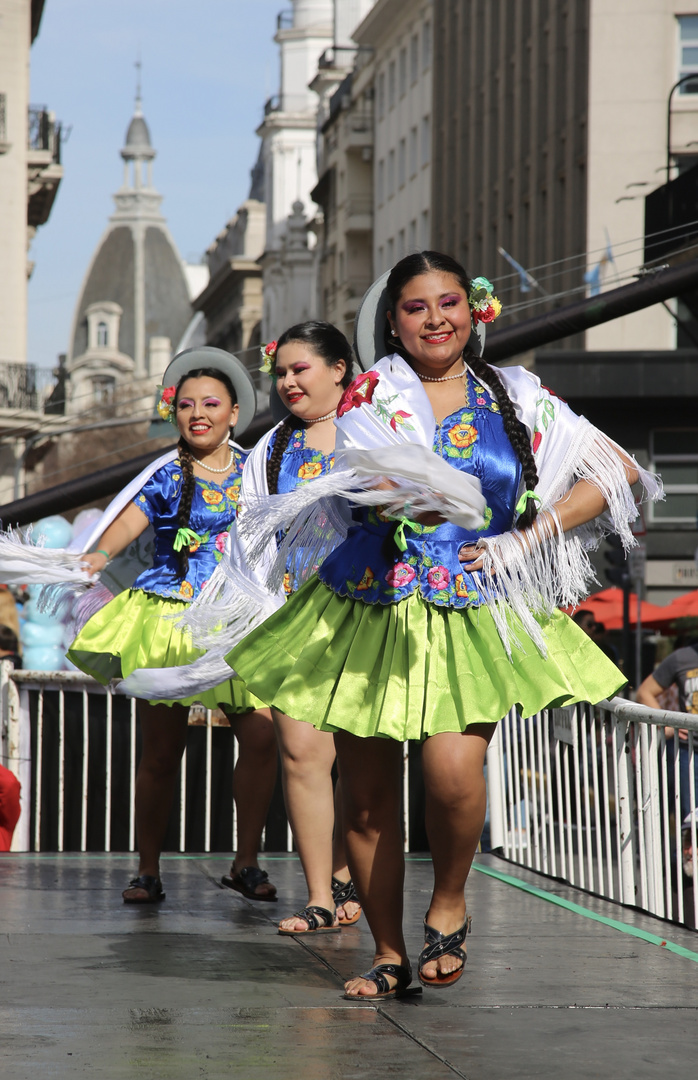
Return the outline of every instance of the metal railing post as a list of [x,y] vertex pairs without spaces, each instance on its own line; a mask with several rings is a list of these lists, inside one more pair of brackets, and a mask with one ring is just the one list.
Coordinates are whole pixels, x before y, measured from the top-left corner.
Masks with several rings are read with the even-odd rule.
[[487,789],[489,809],[490,837],[490,845],[493,850],[502,849],[504,845],[505,828],[504,824],[505,816],[504,795],[502,783],[503,770],[501,724],[498,724],[486,752],[487,774]]
[[618,783],[616,812],[618,816],[620,841],[619,862],[621,902],[634,905],[636,901],[636,882],[635,865],[636,859],[633,820],[633,782],[632,759],[630,749],[630,724],[624,720],[619,720],[617,726],[617,741],[616,746]]

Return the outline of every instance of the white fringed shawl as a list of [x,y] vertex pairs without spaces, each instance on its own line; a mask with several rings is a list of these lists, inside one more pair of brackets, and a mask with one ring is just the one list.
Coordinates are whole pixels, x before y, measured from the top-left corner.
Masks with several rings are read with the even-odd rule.
[[[335,468],[329,473],[284,495],[269,495],[266,483],[266,451],[271,433],[253,451],[243,473],[242,509],[232,536],[230,561],[223,560],[208,586],[184,616],[197,644],[222,656],[281,604],[280,585],[286,565],[298,549],[313,552],[300,569],[307,574],[346,536],[347,502],[380,505],[399,515],[409,503],[409,516],[432,510],[470,530],[481,525],[484,502],[475,479],[454,469],[432,452],[436,421],[422,383],[404,359],[395,354],[384,358],[354,383],[354,404],[335,420],[338,431]],[[543,386],[538,378],[521,367],[498,370],[520,420],[530,435],[539,477],[536,493],[558,528],[547,518],[525,534],[516,530],[480,541],[485,550],[483,570],[474,576],[481,602],[489,607],[507,651],[521,645],[519,626],[545,656],[545,644],[538,620],[549,616],[558,604],[573,605],[586,595],[595,577],[587,554],[607,532],[617,532],[627,549],[636,544],[629,526],[639,513],[625,471],[624,461],[638,471],[643,500],[662,498],[660,478],[642,469],[632,457]],[[598,519],[564,535],[553,507],[580,478],[593,483],[603,496],[608,508]],[[156,695],[143,684],[140,692],[159,697],[176,672],[168,668]],[[390,491],[375,489],[376,481],[387,476],[397,486]],[[193,679],[204,672],[205,657],[190,668]],[[285,540],[277,553],[275,535],[284,530]],[[170,697],[183,696],[172,684]]]

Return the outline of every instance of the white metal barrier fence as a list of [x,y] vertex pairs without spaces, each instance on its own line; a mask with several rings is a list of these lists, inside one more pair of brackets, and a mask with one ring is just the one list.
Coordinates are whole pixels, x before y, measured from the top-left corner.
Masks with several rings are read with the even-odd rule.
[[[118,742],[124,759],[120,778],[123,797],[121,811],[128,816],[119,850],[135,850],[134,794],[138,748],[135,699],[116,698],[92,679],[76,672],[15,672],[10,662],[0,662],[0,761],[16,775],[22,784],[22,813],[12,841],[12,851],[40,851],[48,847],[43,838],[47,817],[51,822],[51,850],[64,851],[66,844],[66,807],[76,810],[78,821],[73,831],[71,849],[112,851],[113,801],[116,783],[113,754]],[[200,780],[195,793],[203,819],[202,842],[196,848],[210,851],[214,814],[221,810],[212,806],[215,726],[209,710],[204,713],[204,749]],[[187,748],[184,755],[180,777],[179,806],[174,808],[179,820],[178,850],[187,851],[187,811],[191,797],[191,770],[187,770]],[[237,846],[236,806],[231,798],[228,806],[231,850]],[[230,738],[230,775],[237,761],[237,742]],[[100,735],[97,755],[92,752],[95,730]],[[91,759],[93,772],[99,773],[98,783],[90,783]],[[102,704],[97,717],[92,716],[96,699]],[[102,826],[95,836],[95,816],[99,816]],[[46,780],[48,769],[52,775],[48,798]],[[75,767],[68,768],[72,757]],[[92,835],[88,846],[88,829]]]
[[[499,726],[488,752],[488,774],[491,844],[516,863],[559,878],[598,895],[665,917],[698,925],[698,875],[696,857],[696,737],[698,718],[687,714],[654,710],[617,698],[594,707],[586,704],[547,710],[522,721],[513,710]],[[691,813],[690,873],[686,873],[682,852],[682,820],[687,811]]]
[[[694,784],[681,775],[680,756],[694,777],[698,717],[650,710],[617,698],[610,702],[548,710],[523,721],[512,711],[498,727],[487,754],[491,847],[530,869],[558,877],[601,896],[684,922],[687,918],[681,836],[682,798],[692,815],[692,880],[698,882]],[[138,748],[135,701],[112,696],[94,681],[78,673],[15,672],[9,662],[0,662],[0,758],[21,780],[23,812],[13,838],[12,851],[65,850],[67,831],[71,850],[135,850],[134,792]],[[181,770],[176,841],[168,846],[183,851],[236,849],[236,821],[231,776],[237,756],[236,742],[227,731],[220,743],[208,712],[198,738],[198,759],[187,769],[187,755],[193,750],[191,737]],[[414,771],[406,743],[404,750],[403,809],[405,848],[409,852],[420,815],[413,785]],[[281,810],[269,850],[292,850],[292,835]],[[690,904],[695,925],[698,920],[698,890],[691,889]],[[186,820],[196,812],[200,826],[193,839]],[[122,817],[115,847],[114,823],[119,813]],[[213,845],[214,831],[220,836],[222,819],[224,839]],[[680,751],[679,729],[689,730]],[[66,823],[66,807],[71,807],[71,828]]]

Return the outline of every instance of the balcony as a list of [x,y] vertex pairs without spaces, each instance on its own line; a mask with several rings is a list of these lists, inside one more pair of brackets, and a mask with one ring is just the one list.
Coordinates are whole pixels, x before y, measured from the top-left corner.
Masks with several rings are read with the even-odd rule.
[[45,369],[23,364],[0,362],[0,431],[18,431],[26,429],[28,425],[33,428],[39,425],[45,404],[56,381],[54,372],[50,369]]
[[44,106],[31,106],[29,110],[28,125],[28,214],[27,219],[29,227],[35,229],[47,221],[63,174],[61,163],[61,150],[62,124],[55,120],[55,115]]
[[373,226],[373,206],[371,194],[361,196],[350,196],[345,203],[346,227],[346,233],[370,233]]

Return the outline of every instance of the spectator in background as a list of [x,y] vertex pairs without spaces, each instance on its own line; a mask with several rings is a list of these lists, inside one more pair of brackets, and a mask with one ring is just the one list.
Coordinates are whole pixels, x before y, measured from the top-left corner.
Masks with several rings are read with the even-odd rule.
[[590,609],[579,609],[573,614],[572,619],[588,636],[593,637],[594,628],[597,624],[594,614]]
[[[681,857],[682,868],[681,873],[683,896],[683,924],[692,929],[696,928],[694,896],[694,863],[691,826],[692,820],[691,813],[685,817],[682,824],[681,841],[682,846]],[[675,920],[679,918],[678,896],[675,884],[673,890],[673,916]],[[694,812],[697,828],[698,826],[698,808]]]
[[[675,650],[641,684],[637,692],[636,702],[654,709],[662,708],[659,697],[669,686],[675,685],[678,691],[679,711],[698,716],[698,641],[694,641],[685,647]],[[678,729],[680,792],[680,809],[682,821],[690,812],[689,757],[688,730]],[[698,799],[698,745],[696,747],[693,772],[697,803]],[[669,798],[673,800],[674,770],[669,766],[668,771]],[[673,739],[676,729],[669,727],[665,729],[667,740]],[[698,744],[698,736],[694,737],[694,742]]]
[[21,659],[18,652],[19,647],[17,635],[9,626],[0,624],[0,661],[4,660],[8,660],[12,662],[15,668],[21,668]]
[[13,833],[21,813],[20,800],[21,785],[19,781],[9,769],[0,764],[0,852],[6,852],[10,850]]

